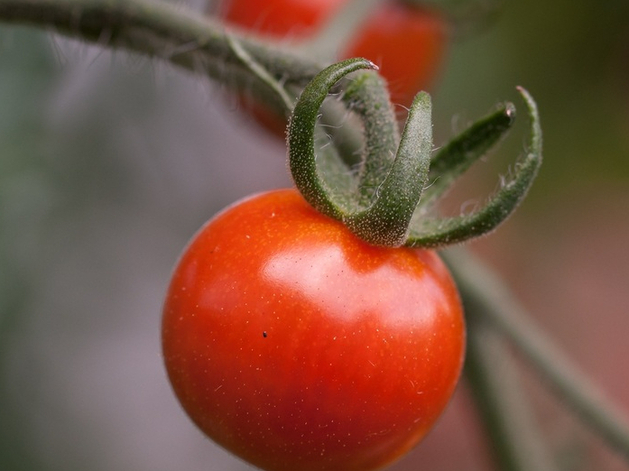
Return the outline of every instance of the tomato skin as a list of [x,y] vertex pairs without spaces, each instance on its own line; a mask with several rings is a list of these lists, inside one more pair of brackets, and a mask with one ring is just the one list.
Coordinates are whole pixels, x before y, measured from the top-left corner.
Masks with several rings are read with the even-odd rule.
[[[380,66],[380,72],[389,84],[393,101],[409,107],[416,93],[429,87],[438,73],[442,60],[446,53],[449,33],[447,20],[435,10],[409,7],[398,0],[391,0],[381,4],[358,30],[350,42],[338,51],[338,60],[354,57],[365,57]],[[225,0],[223,15],[226,22],[269,37],[292,40],[304,40],[312,36],[346,4],[349,0],[274,0],[270,1],[248,0]]]
[[166,298],[162,328],[163,355],[171,384],[185,411],[205,434],[238,456],[267,471],[374,470],[395,461],[421,440],[443,411],[456,386],[463,363],[465,339],[464,321],[458,293],[444,264],[433,251],[402,248],[394,249],[370,246],[355,237],[341,223],[315,212],[295,190],[278,190],[251,197],[226,209],[206,224],[193,238],[176,266]]

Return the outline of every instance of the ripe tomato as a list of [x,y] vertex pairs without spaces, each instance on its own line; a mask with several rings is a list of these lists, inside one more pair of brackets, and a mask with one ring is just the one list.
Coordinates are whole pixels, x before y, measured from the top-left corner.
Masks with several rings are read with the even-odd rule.
[[164,360],[172,386],[185,411],[205,434],[238,456],[268,471],[374,470],[396,460],[421,440],[441,414],[454,390],[462,367],[465,338],[462,310],[456,289],[441,259],[432,251],[371,246],[354,237],[341,223],[318,213],[294,190],[276,190],[241,201],[216,216],[195,235],[176,266],[165,302],[162,330]]

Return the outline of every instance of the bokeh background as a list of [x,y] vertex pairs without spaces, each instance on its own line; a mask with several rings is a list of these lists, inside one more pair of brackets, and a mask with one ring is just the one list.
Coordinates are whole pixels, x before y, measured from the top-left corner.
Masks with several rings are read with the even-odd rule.
[[[249,193],[291,184],[285,166],[283,144],[261,132],[215,84],[148,59],[105,51],[40,31],[0,23],[0,470],[99,470],[166,471],[174,469],[232,471],[251,469],[202,437],[180,410],[167,382],[160,355],[159,334],[161,304],[171,268],[190,235],[218,209]],[[629,41],[629,3],[625,0],[532,0],[505,3],[501,14],[483,28],[454,41],[433,96],[437,144],[505,99],[522,106],[513,87],[525,85],[539,102],[545,136],[545,164],[527,203],[497,232],[471,246],[500,272],[534,317],[559,345],[625,412],[629,411],[629,341]],[[392,470],[492,470],[486,445],[464,383],[440,423],[426,441]],[[536,419],[559,460],[570,470],[612,470],[629,469],[570,417],[523,363],[523,380],[537,413]],[[478,164],[453,203],[454,209],[491,191],[497,184],[496,172],[505,172],[525,144],[526,119],[522,112],[519,126],[493,157]],[[202,1],[181,2],[181,8],[205,9]]]

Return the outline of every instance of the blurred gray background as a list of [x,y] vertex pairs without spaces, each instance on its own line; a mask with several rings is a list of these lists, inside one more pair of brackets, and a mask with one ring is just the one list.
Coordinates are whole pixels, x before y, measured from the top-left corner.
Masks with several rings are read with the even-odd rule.
[[[171,392],[161,361],[159,335],[161,305],[170,271],[182,247],[198,227],[224,205],[253,192],[289,185],[283,144],[262,132],[217,85],[148,59],[105,51],[40,31],[0,24],[0,471],[112,470],[152,471],[189,470],[241,471],[249,468],[205,439],[184,415]],[[503,275],[535,317],[570,355],[625,411],[629,410],[629,380],[624,359],[629,358],[629,249],[629,3],[625,0],[534,0],[506,3],[500,17],[485,29],[454,43],[433,94],[436,145],[502,100],[512,100],[521,108],[514,86],[526,86],[539,103],[545,135],[545,162],[539,180],[520,211],[499,231],[471,246]],[[430,438],[392,470],[491,470],[487,449],[464,384]],[[566,469],[628,469],[620,460],[597,445],[529,373],[524,380],[539,412],[539,423]],[[512,136],[491,159],[480,163],[452,200],[453,211],[496,188],[498,172],[505,172],[525,143],[526,119],[523,112]],[[203,2],[188,2],[187,6],[201,11]]]

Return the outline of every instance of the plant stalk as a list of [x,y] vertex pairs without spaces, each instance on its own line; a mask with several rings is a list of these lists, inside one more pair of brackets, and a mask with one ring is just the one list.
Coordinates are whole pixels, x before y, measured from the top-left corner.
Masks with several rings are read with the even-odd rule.
[[480,319],[468,319],[468,348],[465,369],[465,376],[469,383],[484,424],[500,469],[504,471],[556,471],[557,467],[544,443],[525,393],[522,389],[515,361],[507,347],[505,340],[492,326]]
[[323,66],[319,63],[290,51],[282,50],[272,43],[264,43],[246,38],[228,30],[222,24],[171,4],[146,0],[0,0],[0,22],[29,25],[52,30],[62,35],[104,47],[124,50],[158,58],[190,71],[211,77],[236,90],[253,88],[256,95],[274,107],[278,106],[276,93],[269,93],[269,84],[252,73],[233,46],[236,42],[256,64],[265,69],[273,79],[287,86],[292,85],[302,86],[309,82]]
[[541,329],[532,322],[526,312],[500,279],[468,251],[460,249],[450,249],[443,254],[456,280],[466,307],[473,315],[483,319],[513,344],[560,399],[564,403],[573,411],[578,418],[600,438],[629,462],[629,424],[624,413],[608,400],[589,380],[586,376],[559,351]]

